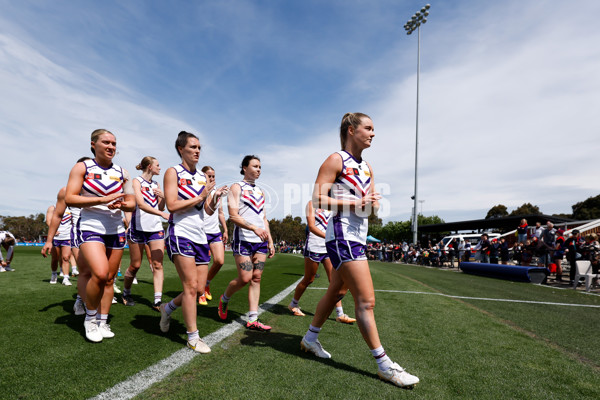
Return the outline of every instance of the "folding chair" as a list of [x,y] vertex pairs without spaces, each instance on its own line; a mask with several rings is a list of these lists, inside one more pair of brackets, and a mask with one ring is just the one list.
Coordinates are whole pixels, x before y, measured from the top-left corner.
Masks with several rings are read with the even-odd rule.
[[591,262],[587,260],[577,260],[576,263],[577,267],[575,275],[573,290],[574,288],[575,290],[581,278],[585,279],[586,292],[589,292],[591,287],[592,279],[597,277],[598,274],[593,274],[592,269]]

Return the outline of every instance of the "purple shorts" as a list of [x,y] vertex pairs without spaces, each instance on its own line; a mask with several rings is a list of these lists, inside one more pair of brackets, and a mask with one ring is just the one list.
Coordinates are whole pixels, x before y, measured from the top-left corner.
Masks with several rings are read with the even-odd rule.
[[71,241],[69,240],[63,240],[53,239],[53,246],[56,247],[71,247]]
[[173,261],[173,255],[180,255],[186,257],[194,257],[196,265],[203,264],[208,264],[210,260],[209,249],[209,244],[199,244],[191,241],[184,237],[171,235],[167,238],[166,243],[167,253],[170,260]]
[[78,235],[79,245],[89,242],[99,242],[104,244],[106,248],[115,249],[124,249],[126,244],[125,233],[115,234],[99,234],[94,232],[88,231],[80,231]]
[[366,253],[366,245],[357,242],[349,241],[340,241],[334,240],[326,243],[326,247],[333,266],[337,270],[345,262],[367,260]]
[[213,234],[209,233],[206,233],[208,244],[219,242],[222,242],[222,233],[220,232],[218,233]]
[[257,253],[262,254],[268,254],[269,252],[268,246],[268,242],[264,242],[254,243],[248,242],[241,240],[234,240],[233,245],[232,243],[232,248],[234,255],[251,256]]
[[152,241],[160,240],[164,240],[164,231],[150,232],[142,231],[138,231],[134,229],[130,228],[127,232],[127,240],[134,243],[139,244],[147,244]]
[[329,254],[327,253],[319,253],[311,252],[305,249],[304,253],[304,257],[309,259],[317,263],[321,263],[324,260],[329,258]]

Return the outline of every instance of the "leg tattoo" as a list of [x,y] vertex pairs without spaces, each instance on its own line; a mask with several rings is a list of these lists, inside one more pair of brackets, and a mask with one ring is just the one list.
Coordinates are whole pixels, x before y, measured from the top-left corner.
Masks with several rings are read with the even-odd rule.
[[264,270],[265,261],[260,261],[256,263],[254,263],[254,269],[259,270]]
[[253,267],[253,266],[252,262],[248,260],[249,261],[242,261],[239,266],[242,270],[247,271],[251,271]]

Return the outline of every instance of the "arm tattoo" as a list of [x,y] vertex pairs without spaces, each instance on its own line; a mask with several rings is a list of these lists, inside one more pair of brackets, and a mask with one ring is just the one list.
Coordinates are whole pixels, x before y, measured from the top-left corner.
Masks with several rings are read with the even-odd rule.
[[251,271],[253,267],[252,262],[249,260],[245,261],[242,261],[239,265],[240,268],[245,271]]
[[264,270],[265,261],[261,261],[254,264],[254,269],[259,270]]

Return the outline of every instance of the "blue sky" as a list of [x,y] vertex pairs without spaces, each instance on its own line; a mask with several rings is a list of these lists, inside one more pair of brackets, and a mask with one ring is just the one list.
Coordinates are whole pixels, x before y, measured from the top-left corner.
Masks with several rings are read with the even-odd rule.
[[[136,175],[134,167],[145,154],[157,157],[164,169],[179,162],[173,144],[179,130],[197,132],[204,149],[200,163],[215,166],[220,184],[239,180],[238,165],[245,154],[257,154],[262,158],[263,174],[260,181],[271,197],[270,217],[301,214],[321,162],[339,148],[338,127],[342,115],[349,111],[366,112],[374,119],[376,137],[371,148],[362,154],[372,165],[384,196],[384,220],[407,220],[411,214],[414,172],[417,37],[404,34],[403,23],[426,2],[406,1],[104,1],[0,2],[0,167],[3,172],[0,215],[24,215],[46,211],[76,159],[89,153],[89,134],[96,128],[107,128],[116,134],[119,154],[115,161]],[[573,203],[598,194],[597,162],[600,100],[600,33],[594,16],[600,15],[600,2],[590,1],[473,1],[431,2],[431,16],[422,29],[419,166],[419,196],[424,215],[438,215],[447,221],[484,217],[488,209],[499,203],[514,208],[527,201],[538,205],[544,213],[570,212]]]

